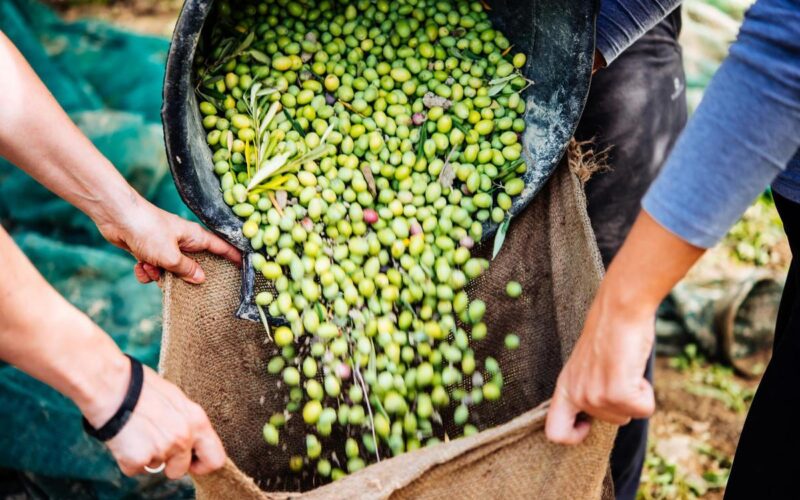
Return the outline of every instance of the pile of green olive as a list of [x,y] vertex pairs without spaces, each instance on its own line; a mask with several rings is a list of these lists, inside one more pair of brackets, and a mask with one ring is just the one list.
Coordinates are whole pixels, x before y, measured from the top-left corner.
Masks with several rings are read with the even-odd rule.
[[[252,242],[254,268],[274,284],[276,295],[264,291],[255,298],[262,313],[285,319],[287,325],[266,330],[276,350],[266,369],[288,387],[286,406],[265,424],[262,435],[269,445],[278,445],[285,425],[306,426],[306,452],[292,457],[288,466],[335,479],[382,458],[441,441],[448,418],[464,436],[478,431],[470,421],[471,407],[500,398],[504,379],[495,358],[477,359],[471,345],[492,335],[483,321],[486,303],[468,298],[465,286],[487,269],[488,261],[471,255],[486,220],[503,223],[515,197],[524,189],[521,135],[525,128],[525,54],[513,53],[507,37],[492,28],[484,3],[464,0],[359,0],[349,3],[330,0],[267,0],[254,3],[220,0],[208,50],[198,56],[196,65],[199,108],[224,200],[243,221],[242,232]],[[518,347],[521,339],[509,332],[497,332],[510,350]],[[510,301],[523,294],[519,283],[511,282],[506,291]]]

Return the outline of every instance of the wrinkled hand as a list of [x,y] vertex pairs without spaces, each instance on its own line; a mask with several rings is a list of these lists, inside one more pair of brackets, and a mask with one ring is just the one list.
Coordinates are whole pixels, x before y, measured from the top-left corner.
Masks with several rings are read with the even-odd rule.
[[[128,476],[143,474],[145,465],[154,468],[166,463],[165,474],[169,479],[177,479],[189,472],[198,475],[207,474],[224,466],[226,454],[219,438],[213,429],[205,412],[201,407],[187,398],[177,387],[163,379],[146,366],[141,396],[130,418],[118,435],[106,443],[123,473]],[[105,402],[94,405],[92,410],[83,412],[94,427],[102,426],[116,411],[120,398],[106,398]],[[127,387],[127,383],[120,387]]]
[[114,220],[97,226],[109,242],[131,253],[138,261],[134,270],[137,279],[144,284],[160,279],[162,269],[172,272],[189,283],[198,284],[205,280],[205,275],[199,264],[182,253],[208,251],[225,258],[238,265],[242,262],[240,252],[234,247],[195,223],[190,222],[156,207],[143,199],[138,199],[134,211],[124,220]]
[[655,406],[653,390],[650,384],[644,377],[645,370],[654,341],[655,311],[638,311],[634,303],[631,308],[609,299],[602,286],[590,310],[580,338],[559,377],[546,422],[546,436],[552,441],[564,444],[577,444],[583,441],[589,433],[591,423],[585,420],[575,421],[581,412],[604,421],[623,426],[633,418],[646,418],[654,412]]

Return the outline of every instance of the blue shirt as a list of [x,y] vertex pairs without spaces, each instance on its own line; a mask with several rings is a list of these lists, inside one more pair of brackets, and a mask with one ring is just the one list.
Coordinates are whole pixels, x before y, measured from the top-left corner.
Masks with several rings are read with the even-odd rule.
[[[696,246],[711,247],[719,240],[758,194],[771,182],[774,190],[788,199],[800,203],[800,0],[758,0],[747,13],[737,39],[706,92],[704,98],[676,144],[662,171],[643,200],[643,208],[665,228]],[[603,0],[598,21],[598,48],[608,63],[678,4],[673,0]]]

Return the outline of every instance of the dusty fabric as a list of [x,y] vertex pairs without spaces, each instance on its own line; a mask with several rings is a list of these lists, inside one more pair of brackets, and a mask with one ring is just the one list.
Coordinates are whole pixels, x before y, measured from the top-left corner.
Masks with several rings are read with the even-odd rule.
[[[553,498],[588,499],[611,495],[607,480],[608,457],[617,428],[597,423],[586,443],[573,448],[548,443],[543,431],[547,403],[560,370],[580,332],[583,319],[602,275],[602,264],[586,214],[581,182],[564,164],[525,212],[513,221],[501,251],[485,275],[471,284],[470,295],[487,301],[486,321],[490,336],[473,346],[478,360],[490,355],[498,359],[505,375],[502,399],[474,407],[474,423],[485,432],[385,460],[332,484],[314,489],[314,478],[298,478],[288,471],[288,457],[303,449],[304,425],[289,425],[281,434],[287,445],[280,450],[264,444],[260,430],[271,414],[282,407],[287,390],[278,388],[277,378],[266,373],[266,365],[274,346],[268,341],[261,325],[233,318],[239,297],[240,272],[228,263],[208,255],[199,256],[208,278],[203,286],[190,286],[171,276],[164,281],[164,334],[161,366],[163,373],[205,408],[221,437],[232,461],[220,472],[196,479],[198,499],[262,499],[295,497],[305,499],[364,498],[452,498],[457,485],[459,498]],[[508,299],[503,289],[511,278],[523,284],[524,294],[519,300]],[[504,348],[503,337],[512,331],[521,338],[521,348],[510,352]],[[479,251],[490,257],[492,241]],[[306,493],[271,493],[267,491],[302,491]]]

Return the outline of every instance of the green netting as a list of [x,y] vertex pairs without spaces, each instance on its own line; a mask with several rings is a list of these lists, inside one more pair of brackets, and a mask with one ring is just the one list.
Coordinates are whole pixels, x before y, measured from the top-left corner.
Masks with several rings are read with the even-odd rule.
[[[0,28],[18,47],[72,118],[138,191],[163,208],[189,217],[189,210],[183,205],[168,174],[159,116],[164,63],[168,47],[167,40],[128,33],[101,22],[85,21],[66,24],[47,8],[30,0],[0,0]],[[0,158],[0,221],[47,279],[75,305],[87,313],[110,334],[122,348],[153,367],[157,362],[160,340],[160,294],[156,286],[141,287],[132,275],[133,258],[106,243],[88,218]],[[123,477],[105,448],[82,434],[79,411],[61,395],[7,365],[0,365],[0,468],[21,470],[40,493],[52,498],[164,498],[184,496],[187,487],[146,478],[134,480]],[[31,314],[47,313],[32,306]]]

